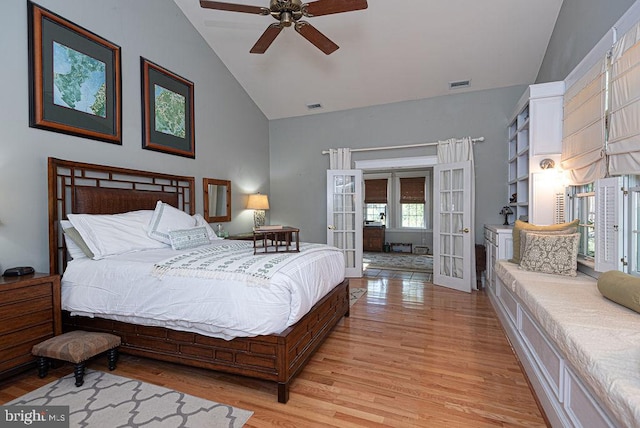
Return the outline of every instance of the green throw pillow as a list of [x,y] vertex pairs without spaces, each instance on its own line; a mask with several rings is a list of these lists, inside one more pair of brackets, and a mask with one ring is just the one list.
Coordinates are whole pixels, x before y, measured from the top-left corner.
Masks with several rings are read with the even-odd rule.
[[608,299],[614,302],[640,313],[640,278],[618,271],[608,271],[600,275],[597,282],[597,286],[602,295]]

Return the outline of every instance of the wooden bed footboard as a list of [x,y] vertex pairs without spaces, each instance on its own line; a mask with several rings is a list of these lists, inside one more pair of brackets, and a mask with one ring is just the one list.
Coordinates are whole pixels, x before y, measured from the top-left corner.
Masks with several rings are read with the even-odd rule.
[[279,334],[234,339],[229,341],[171,329],[130,324],[106,319],[72,316],[67,312],[63,312],[63,327],[65,331],[81,329],[88,331],[108,332],[120,336],[122,340],[121,352],[155,359],[277,382],[278,388],[278,402],[287,403],[290,383],[335,326],[343,316],[349,316],[349,281],[345,279],[321,300],[297,323]]

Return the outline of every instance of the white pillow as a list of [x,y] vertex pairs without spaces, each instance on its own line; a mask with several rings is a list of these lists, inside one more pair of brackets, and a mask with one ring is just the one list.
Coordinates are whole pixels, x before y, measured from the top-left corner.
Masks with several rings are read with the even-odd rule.
[[92,258],[93,254],[77,231],[68,220],[61,220],[60,223],[65,241],[65,245],[71,259]]
[[196,226],[196,220],[188,214],[172,206],[161,201],[158,201],[152,217],[148,225],[147,234],[151,238],[166,244],[170,244],[169,231],[174,230],[188,229]]
[[192,215],[195,220],[198,227],[202,226],[206,228],[208,236],[210,240],[215,240],[224,239],[220,237],[215,233],[215,232],[208,222],[205,220],[203,216],[199,214]]
[[210,244],[210,241],[205,226],[186,229],[169,231],[169,236],[171,241],[171,245],[174,250],[180,250],[192,248]]
[[142,210],[125,213],[109,215],[69,214],[68,219],[75,228],[94,255],[93,259],[98,260],[108,256],[147,249],[167,247],[164,244],[147,236],[146,228],[153,214],[152,210]]

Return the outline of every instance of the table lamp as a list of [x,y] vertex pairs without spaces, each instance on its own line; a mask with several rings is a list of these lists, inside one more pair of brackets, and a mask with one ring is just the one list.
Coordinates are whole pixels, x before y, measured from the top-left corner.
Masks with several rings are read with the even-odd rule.
[[254,227],[257,229],[265,225],[265,210],[269,210],[269,204],[267,195],[258,193],[249,195],[249,197],[247,205],[247,209],[254,209]]

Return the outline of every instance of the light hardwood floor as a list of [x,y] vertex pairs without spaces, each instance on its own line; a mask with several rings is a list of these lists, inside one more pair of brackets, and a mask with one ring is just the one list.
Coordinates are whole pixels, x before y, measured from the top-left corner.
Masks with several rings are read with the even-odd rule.
[[[288,404],[277,403],[275,386],[265,382],[123,355],[114,374],[135,378],[215,401],[254,411],[246,427],[503,427],[540,427],[546,425],[527,382],[502,330],[485,292],[462,293],[435,286],[407,272],[387,271],[368,271],[363,279],[351,279],[350,286],[368,288],[367,292],[351,309],[351,316],[342,320],[292,384]],[[22,374],[0,384],[0,403],[4,403],[71,372],[70,364],[51,371],[45,379],[38,379],[35,371]],[[91,369],[106,370],[106,362],[101,358],[88,364]]]

